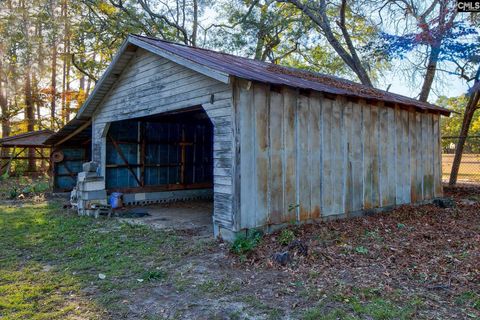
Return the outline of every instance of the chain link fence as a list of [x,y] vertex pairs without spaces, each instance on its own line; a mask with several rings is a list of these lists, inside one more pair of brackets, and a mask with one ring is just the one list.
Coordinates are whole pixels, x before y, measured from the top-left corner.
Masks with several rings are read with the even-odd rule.
[[[480,136],[471,136],[466,138],[462,159],[458,174],[458,182],[480,183]],[[443,181],[449,181],[451,170],[459,137],[451,136],[442,137],[442,165]]]

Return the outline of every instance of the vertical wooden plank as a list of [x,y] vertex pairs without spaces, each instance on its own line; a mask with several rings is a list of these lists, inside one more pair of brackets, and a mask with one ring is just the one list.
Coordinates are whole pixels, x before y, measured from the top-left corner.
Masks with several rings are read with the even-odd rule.
[[310,207],[311,209],[311,218],[316,219],[320,217],[321,211],[321,157],[322,140],[321,121],[321,111],[322,113],[320,96],[316,94],[312,94],[310,97],[310,114],[308,118],[309,133],[308,140],[308,144],[310,152],[310,159],[311,157],[310,166],[311,172],[310,177],[311,187],[310,191],[311,203]]
[[343,109],[343,102],[338,98],[332,102],[333,119],[332,117],[332,145],[333,149],[332,176],[331,186],[333,190],[333,214],[345,213],[343,200],[344,186],[344,176],[345,172],[344,165],[343,131],[343,121],[342,117]]
[[270,201],[269,206],[270,210],[269,215],[269,220],[271,224],[276,224],[281,222],[283,213],[286,210],[283,205],[284,203],[284,185],[283,178],[285,174],[283,166],[283,136],[284,132],[283,111],[283,95],[275,91],[270,91],[269,131],[270,149],[269,147],[270,167],[269,183]]
[[419,150],[417,149],[418,143],[418,133],[416,119],[416,112],[416,110],[409,111],[409,133],[410,155],[410,174],[411,178],[410,191],[410,198],[413,203],[417,202],[421,196],[419,196],[418,192],[416,179],[417,173],[417,158]]
[[255,172],[255,148],[253,147],[255,144],[255,135],[253,99],[253,88],[247,88],[248,85],[246,81],[239,83],[239,94],[240,138],[240,161],[241,183],[240,197],[241,209],[241,228],[251,228],[255,227],[255,182],[254,178]]
[[422,140],[422,144],[421,142],[422,148],[422,184],[423,196],[423,200],[427,200],[428,198],[428,193],[426,184],[426,180],[425,178],[429,170],[428,159],[428,154],[427,145],[429,140],[427,135],[428,133],[428,129],[427,118],[426,118],[424,113],[419,114],[421,117],[422,135],[421,134]]
[[415,182],[416,188],[417,201],[420,201],[424,199],[423,186],[423,165],[424,167],[423,158],[423,130],[421,113],[415,111],[416,135],[416,155],[415,160],[416,164],[415,175],[416,175]]
[[311,188],[310,178],[312,174],[310,166],[311,153],[311,149],[309,141],[310,129],[309,122],[310,114],[309,97],[303,95],[299,95],[298,100],[298,110],[297,133],[297,146],[298,150],[297,155],[297,170],[298,184],[297,188],[299,209],[300,222],[310,218],[311,204],[311,200],[310,196]]
[[350,146],[351,154],[352,178],[352,211],[357,211],[362,209],[363,203],[363,158],[362,119],[363,116],[362,111],[362,105],[359,103],[354,103],[352,110],[352,118],[351,122],[352,128],[352,142]]
[[344,171],[344,190],[343,194],[344,212],[348,213],[352,211],[353,203],[353,174],[354,176],[353,167],[354,157],[353,153],[354,143],[352,113],[353,113],[352,106],[352,102],[347,102],[344,106],[343,118],[344,130],[344,143],[343,141],[344,147],[344,165],[343,163]]
[[322,182],[322,215],[327,216],[333,214],[333,199],[332,176],[332,123],[332,100],[325,98],[322,101],[322,135],[323,139],[322,146],[322,176],[321,174]]
[[379,110],[380,127],[379,140],[379,156],[380,168],[379,183],[380,187],[379,189],[381,197],[380,200],[380,205],[385,206],[389,204],[389,194],[388,165],[388,145],[389,141],[388,122],[388,108],[381,104]]
[[265,225],[268,214],[268,184],[269,178],[268,161],[268,149],[269,145],[268,138],[268,129],[269,125],[268,120],[269,108],[268,97],[269,87],[265,85],[255,84],[254,89],[254,102],[255,124],[255,177],[255,204],[256,226],[260,226]]
[[[298,209],[296,206],[298,203],[296,192],[296,126],[297,100],[297,92],[288,88],[283,88],[282,92],[284,96],[284,165],[285,172],[284,179],[285,188],[284,206],[287,210],[284,214],[282,222],[289,222],[297,220]],[[289,208],[294,208],[290,210]]]
[[439,197],[443,196],[442,183],[442,176],[441,149],[440,126],[440,120],[439,122],[440,115],[436,114],[433,117],[433,134],[434,156],[434,197]]
[[395,106],[395,117],[396,139],[396,205],[404,204],[403,193],[404,186],[403,183],[403,165],[402,161],[403,155],[402,156],[403,150],[403,139],[402,120],[402,116],[401,112],[402,112],[398,106]]
[[387,132],[388,130],[387,137],[388,135],[387,144],[387,180],[388,180],[386,193],[387,193],[386,201],[385,205],[395,205],[396,193],[396,157],[395,153],[396,143],[395,136],[396,132],[395,123],[395,108],[387,108]]
[[372,165],[371,169],[372,179],[372,203],[373,207],[380,207],[380,193],[379,176],[380,170],[379,156],[380,158],[379,151],[379,108],[373,105],[371,108],[371,124],[370,129],[371,149]]
[[[241,162],[240,151],[241,145],[240,122],[240,114],[241,112],[239,108],[240,93],[238,88],[237,79],[233,79],[232,88],[233,88],[232,97],[233,116],[232,123],[233,127],[232,130],[233,154],[232,161],[233,161],[231,173],[232,183],[232,224],[234,230],[241,230],[241,225],[240,217],[241,215],[241,204],[240,200],[241,186]],[[215,216],[220,215],[219,208],[215,207],[214,212]],[[214,136],[214,145],[219,140],[217,136]],[[216,196],[214,193],[214,201]]]
[[371,118],[372,113],[371,110],[371,106],[365,104],[362,106],[363,110],[363,135],[362,140],[364,141],[363,160],[363,182],[364,186],[363,201],[363,209],[372,209],[372,154],[371,125],[372,127]]
[[433,164],[434,160],[433,137],[433,128],[432,113],[426,113],[422,115],[424,118],[426,123],[426,127],[425,142],[424,146],[426,153],[425,165],[424,180],[425,199],[429,200],[433,198],[434,184],[434,176],[433,169],[434,171]]
[[415,118],[415,111],[411,109],[408,113],[408,138],[410,149],[410,198],[411,202],[414,203],[418,201],[418,196],[417,185],[415,181],[417,174],[416,162],[417,156],[417,128]]
[[410,169],[410,159],[409,136],[409,116],[407,110],[401,110],[402,120],[402,163],[403,167],[402,174],[402,187],[403,185],[402,193],[403,203],[411,203],[410,192],[411,178]]

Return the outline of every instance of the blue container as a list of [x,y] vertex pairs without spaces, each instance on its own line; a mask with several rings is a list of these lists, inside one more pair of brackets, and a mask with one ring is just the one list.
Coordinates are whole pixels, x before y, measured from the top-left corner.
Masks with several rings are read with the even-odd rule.
[[123,195],[122,193],[114,192],[110,195],[109,202],[110,206],[111,204],[112,209],[120,208],[123,207]]

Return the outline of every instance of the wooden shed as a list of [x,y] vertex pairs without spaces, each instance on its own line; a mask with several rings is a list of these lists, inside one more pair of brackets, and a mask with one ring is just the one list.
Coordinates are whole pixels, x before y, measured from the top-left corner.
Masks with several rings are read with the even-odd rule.
[[212,196],[214,203],[213,222],[215,235],[230,240],[237,234],[258,228],[268,230],[288,223],[357,215],[369,211],[402,204],[427,201],[442,196],[440,134],[439,120],[441,115],[450,115],[448,110],[399,95],[367,87],[335,77],[293,69],[213,51],[181,45],[143,36],[130,35],[77,115],[79,121],[92,121],[92,160],[98,163],[107,191],[123,191],[126,202],[132,204]]

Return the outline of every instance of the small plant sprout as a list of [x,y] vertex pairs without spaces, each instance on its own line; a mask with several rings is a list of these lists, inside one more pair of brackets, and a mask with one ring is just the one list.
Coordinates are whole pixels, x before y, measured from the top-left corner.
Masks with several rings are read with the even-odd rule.
[[362,246],[359,246],[355,248],[355,251],[358,253],[366,255],[369,252],[368,249]]
[[289,244],[295,239],[295,235],[293,231],[288,229],[285,229],[281,231],[281,232],[278,239],[279,244],[284,246]]

